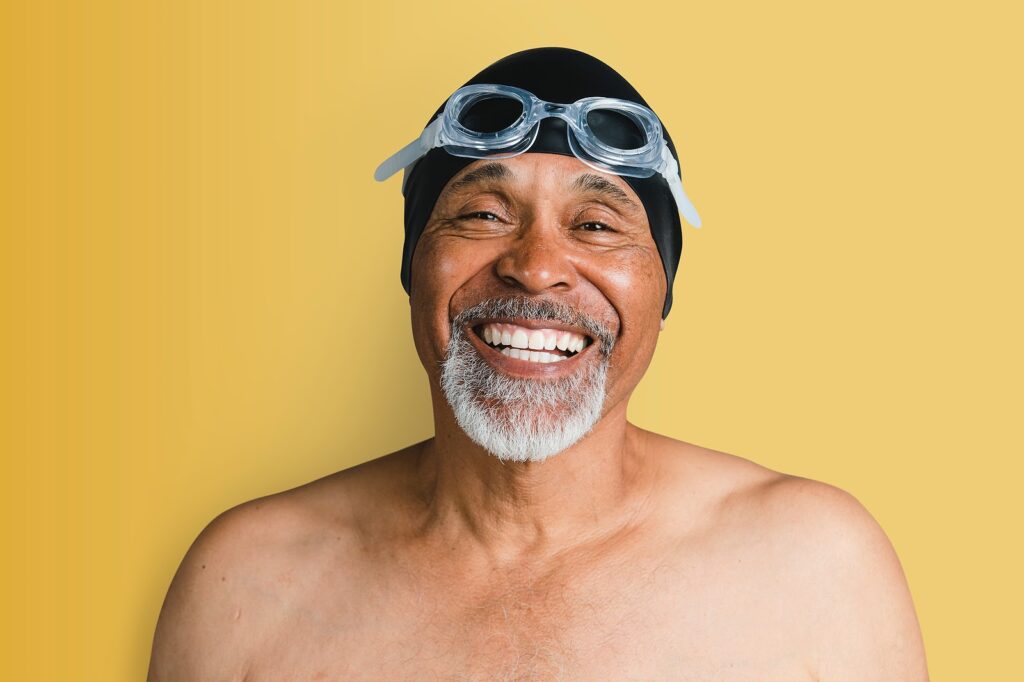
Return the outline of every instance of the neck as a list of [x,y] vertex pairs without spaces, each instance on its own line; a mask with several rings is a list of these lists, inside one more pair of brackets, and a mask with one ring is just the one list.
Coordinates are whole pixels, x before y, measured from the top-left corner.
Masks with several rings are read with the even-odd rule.
[[429,511],[424,531],[438,533],[449,543],[470,542],[497,559],[514,559],[529,554],[543,554],[615,532],[637,516],[656,477],[654,462],[647,455],[645,432],[626,421],[626,399],[611,408],[586,436],[568,449],[540,462],[503,462],[471,441],[456,423],[444,399],[434,399],[436,437],[424,444],[420,459],[421,480],[426,482],[425,497]]

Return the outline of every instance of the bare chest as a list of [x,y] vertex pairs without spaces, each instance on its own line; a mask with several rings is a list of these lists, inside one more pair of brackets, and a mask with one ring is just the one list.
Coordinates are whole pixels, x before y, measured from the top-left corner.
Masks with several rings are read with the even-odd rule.
[[383,574],[355,588],[319,589],[308,598],[292,600],[276,628],[271,629],[249,664],[247,679],[446,680],[663,680],[796,681],[813,679],[804,663],[809,658],[807,634],[789,610],[786,599],[755,574],[746,580],[706,562],[650,562],[639,558],[580,571],[540,576],[502,576],[487,584],[450,577],[442,581]]

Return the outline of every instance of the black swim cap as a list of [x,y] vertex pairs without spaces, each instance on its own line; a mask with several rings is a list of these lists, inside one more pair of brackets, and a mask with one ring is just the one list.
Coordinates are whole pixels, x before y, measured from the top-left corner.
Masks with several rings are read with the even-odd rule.
[[[565,48],[536,48],[513,54],[496,62],[479,73],[465,84],[500,84],[522,88],[549,102],[571,103],[585,97],[598,96],[618,98],[648,106],[636,90],[619,74],[603,62],[585,53]],[[405,235],[401,279],[407,294],[411,289],[411,266],[414,250],[439,196],[446,185],[457,173],[478,159],[449,155],[443,148],[434,148],[407,170],[403,183],[405,202]],[[660,254],[666,276],[667,290],[662,316],[666,317],[672,305],[672,285],[681,255],[682,233],[678,208],[666,181],[659,173],[647,178],[620,176],[636,192],[646,211],[652,235]],[[565,121],[555,118],[546,118],[541,123],[537,140],[528,151],[552,153],[574,156],[568,145]],[[673,143],[663,123],[663,134],[673,157],[679,159]],[[443,102],[428,123],[438,117],[444,110]]]

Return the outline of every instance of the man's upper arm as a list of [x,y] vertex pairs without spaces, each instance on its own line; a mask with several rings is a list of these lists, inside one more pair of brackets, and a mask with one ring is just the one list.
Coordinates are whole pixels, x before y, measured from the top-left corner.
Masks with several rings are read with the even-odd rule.
[[201,533],[184,558],[171,584],[157,624],[149,672],[149,682],[174,682],[180,680],[219,679],[241,679],[244,672],[242,652],[251,650],[252,629],[248,619],[241,619],[241,610],[246,600],[243,592],[248,582],[239,573],[239,567],[244,561],[246,543],[251,532],[253,511],[244,505],[220,515]]
[[810,560],[816,562],[816,585],[811,586],[820,625],[816,630],[819,639],[817,657],[819,679],[823,682],[863,682],[899,680],[903,682],[920,682],[928,679],[920,630],[905,577],[894,549],[878,523],[854,497],[837,488],[805,479],[795,479],[786,484],[790,489],[785,496],[789,503],[800,509],[808,539],[812,544]]

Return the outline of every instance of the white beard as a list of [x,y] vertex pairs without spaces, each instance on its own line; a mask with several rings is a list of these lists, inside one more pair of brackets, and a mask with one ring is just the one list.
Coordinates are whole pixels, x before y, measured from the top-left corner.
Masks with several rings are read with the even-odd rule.
[[[551,302],[526,299],[491,299],[463,312],[452,322],[451,335],[441,373],[441,387],[459,425],[470,439],[501,460],[523,462],[530,461],[539,462],[570,447],[588,433],[601,417],[605,398],[605,386],[610,353],[615,338],[607,329],[569,308]],[[599,357],[587,359],[588,366],[564,378],[547,380],[516,378],[499,373],[484,360],[466,338],[462,330],[467,320],[500,316],[558,320],[587,329],[596,344]]]

